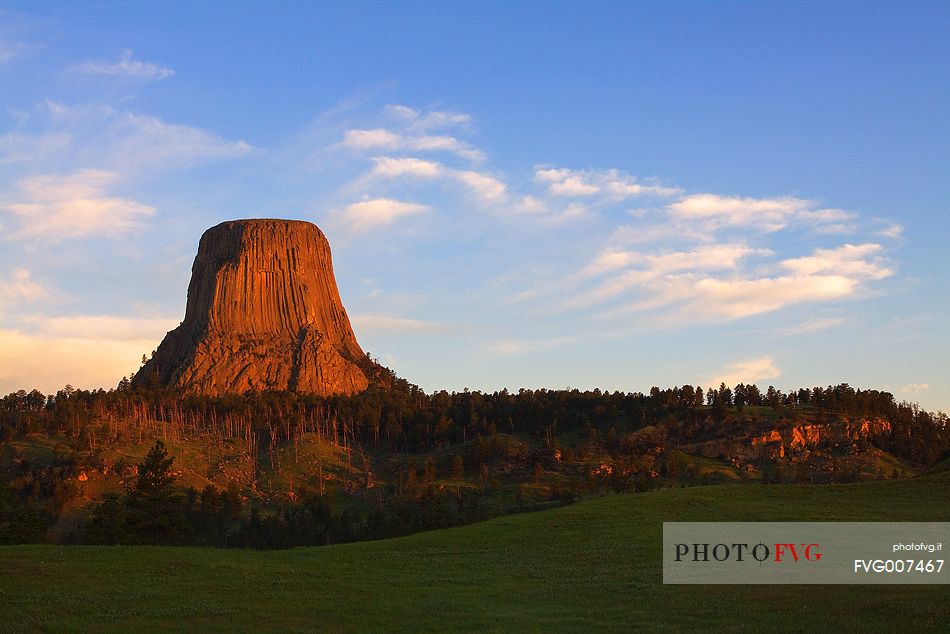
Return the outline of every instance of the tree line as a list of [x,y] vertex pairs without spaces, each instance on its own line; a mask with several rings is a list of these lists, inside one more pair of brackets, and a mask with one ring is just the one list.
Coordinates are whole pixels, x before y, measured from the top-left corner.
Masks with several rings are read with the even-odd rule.
[[71,435],[80,450],[94,449],[96,445],[161,437],[165,440],[208,433],[242,440],[250,453],[313,433],[345,447],[370,447],[402,452],[423,452],[468,442],[478,436],[490,436],[498,432],[522,434],[551,442],[560,434],[573,433],[603,437],[632,431],[662,422],[685,429],[703,420],[744,422],[746,409],[767,406],[790,416],[830,421],[838,417],[887,420],[892,426],[888,436],[880,440],[882,448],[915,465],[924,466],[938,462],[948,446],[947,415],[922,410],[915,404],[897,402],[890,392],[856,389],[846,384],[801,389],[784,393],[770,386],[763,392],[754,384],[705,389],[688,385],[666,389],[652,388],[649,393],[566,390],[472,391],[427,393],[404,380],[396,378],[389,389],[373,387],[358,395],[324,397],[278,392],[223,396],[180,396],[174,392],[134,389],[127,380],[116,389],[87,391],[67,387],[51,395],[22,390],[0,398],[0,438],[9,440],[19,434],[41,433]]

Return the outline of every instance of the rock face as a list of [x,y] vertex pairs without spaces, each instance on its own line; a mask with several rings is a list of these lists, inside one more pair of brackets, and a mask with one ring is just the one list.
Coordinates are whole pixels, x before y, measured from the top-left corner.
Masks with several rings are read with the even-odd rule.
[[329,245],[322,231],[310,222],[256,219],[225,222],[207,230],[201,237],[189,287],[185,317],[181,325],[167,334],[153,356],[136,375],[134,383],[176,388],[188,393],[212,395],[270,390],[285,390],[323,395],[358,393],[368,386],[364,354],[357,342],[340,299],[333,272]]
[[789,453],[815,449],[826,443],[847,443],[860,440],[871,436],[890,432],[891,426],[889,422],[884,420],[866,420],[853,422],[845,420],[840,420],[832,423],[816,423],[785,426],[781,429],[772,429],[760,434],[743,437],[717,439],[683,446],[684,450],[709,457],[733,456],[743,460],[756,460],[766,458],[783,458]]

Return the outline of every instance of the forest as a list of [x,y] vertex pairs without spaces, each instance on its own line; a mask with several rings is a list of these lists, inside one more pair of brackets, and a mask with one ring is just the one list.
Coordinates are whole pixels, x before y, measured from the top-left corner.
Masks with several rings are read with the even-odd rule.
[[[735,481],[769,484],[842,482],[913,475],[944,466],[950,454],[950,431],[945,414],[928,412],[881,391],[856,389],[846,384],[783,391],[743,384],[706,389],[689,385],[640,393],[567,390],[427,392],[391,373],[385,383],[355,396],[320,397],[280,392],[214,397],[191,396],[137,387],[124,378],[114,390],[83,391],[68,386],[54,394],[22,390],[0,398],[0,543],[51,541],[66,543],[180,544],[265,548],[326,544],[378,538],[473,522],[498,514],[541,509],[591,495]],[[725,450],[698,457],[692,449],[802,426],[832,430],[843,421],[886,421],[860,436],[822,437],[807,446],[784,443],[780,453],[749,456]],[[212,470],[226,455],[241,461],[243,471],[212,477]],[[188,481],[180,464],[199,455],[203,466]],[[121,452],[139,446],[139,461]]]

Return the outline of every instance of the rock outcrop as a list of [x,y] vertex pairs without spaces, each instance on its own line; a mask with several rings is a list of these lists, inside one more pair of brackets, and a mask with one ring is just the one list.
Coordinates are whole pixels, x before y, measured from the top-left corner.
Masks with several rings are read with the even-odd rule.
[[757,460],[767,458],[783,458],[789,453],[815,449],[827,443],[835,444],[848,443],[890,432],[891,426],[889,422],[884,420],[865,420],[854,422],[843,419],[832,423],[807,423],[787,425],[779,429],[770,429],[761,434],[717,439],[684,445],[683,449],[689,452],[711,457],[736,457],[742,460]]
[[333,272],[329,245],[322,231],[310,222],[256,219],[225,222],[207,230],[201,238],[192,271],[184,320],[179,327],[168,333],[152,357],[135,376],[134,383],[180,389],[186,393],[216,395],[254,391],[283,390],[324,395],[357,393],[367,388],[366,357],[357,342],[340,299]]

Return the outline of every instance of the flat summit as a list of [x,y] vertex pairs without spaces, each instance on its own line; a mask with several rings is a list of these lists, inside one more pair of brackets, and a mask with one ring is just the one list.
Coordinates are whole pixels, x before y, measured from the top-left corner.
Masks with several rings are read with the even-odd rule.
[[336,285],[328,240],[316,225],[303,221],[251,219],[225,222],[208,229],[201,237],[191,275],[185,317],[180,326],[168,333],[156,351],[135,377],[136,384],[175,388],[187,393],[215,395],[253,391],[284,390],[322,395],[351,394],[364,390],[369,383],[364,369],[366,357],[355,338]]

